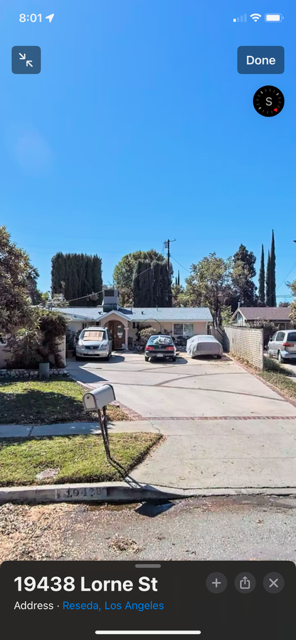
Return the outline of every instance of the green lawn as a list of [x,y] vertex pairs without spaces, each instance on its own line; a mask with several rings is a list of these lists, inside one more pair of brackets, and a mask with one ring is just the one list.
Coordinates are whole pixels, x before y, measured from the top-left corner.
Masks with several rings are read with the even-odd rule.
[[[32,439],[26,440],[0,440],[0,486],[64,483],[69,482],[96,482],[121,480],[120,476],[107,461],[101,436],[86,435],[76,436]],[[161,439],[161,435],[146,433],[124,433],[110,435],[111,454],[128,472],[142,460],[154,444]],[[35,478],[37,474],[47,469],[59,471],[54,477],[42,480]]]
[[[0,381],[0,424],[11,423],[27,425],[40,424],[49,424],[67,422],[97,421],[97,414],[84,412],[82,398],[86,390],[77,383],[67,378],[54,377],[46,381],[33,380],[19,381]],[[108,405],[108,416],[110,420],[129,420],[126,415],[119,407]]]

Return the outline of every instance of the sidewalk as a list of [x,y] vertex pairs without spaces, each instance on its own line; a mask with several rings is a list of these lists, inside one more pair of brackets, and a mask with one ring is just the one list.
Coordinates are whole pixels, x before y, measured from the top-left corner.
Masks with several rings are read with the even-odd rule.
[[[72,422],[67,423],[60,423],[48,425],[39,425],[35,426],[11,424],[6,424],[0,425],[0,438],[18,438],[39,437],[62,436],[86,434],[100,434],[100,428],[98,424],[94,422],[82,422],[78,423]],[[116,421],[108,424],[109,433],[132,432],[144,432],[159,433],[159,429],[155,427],[148,421]]]
[[[226,418],[186,419],[164,419],[109,423],[110,433],[129,432],[154,432],[163,434],[165,438],[132,473],[134,479],[142,483],[180,489],[271,489],[296,489],[296,416],[274,417],[235,418],[231,417]],[[0,425],[0,438],[54,436],[101,433],[99,427],[94,423],[69,423],[41,426]]]

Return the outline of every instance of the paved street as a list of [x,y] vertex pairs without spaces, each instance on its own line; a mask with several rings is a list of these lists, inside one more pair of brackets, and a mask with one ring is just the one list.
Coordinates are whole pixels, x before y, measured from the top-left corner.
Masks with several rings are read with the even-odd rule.
[[22,505],[0,505],[0,562],[6,560],[187,560],[296,560],[296,498],[242,497],[191,499],[159,506],[149,505],[104,506],[63,504],[31,507]]
[[69,363],[69,371],[76,379],[95,387],[107,381],[114,385],[117,399],[137,413],[140,420],[136,423],[124,423],[110,426],[111,430],[125,430],[159,431],[165,436],[164,440],[132,474],[140,482],[175,488],[279,488],[296,486],[296,408],[255,377],[225,356],[222,361],[210,360],[188,360],[184,356],[175,363],[146,363],[142,355],[128,354],[113,357],[110,362]]

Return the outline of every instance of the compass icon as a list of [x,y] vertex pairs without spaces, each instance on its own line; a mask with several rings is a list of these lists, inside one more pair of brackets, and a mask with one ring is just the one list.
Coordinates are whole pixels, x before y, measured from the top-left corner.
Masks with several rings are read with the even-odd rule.
[[282,92],[277,88],[273,86],[264,86],[257,90],[254,96],[253,100],[253,104],[256,111],[261,115],[265,117],[273,117],[279,114],[282,110],[284,106],[284,97]]

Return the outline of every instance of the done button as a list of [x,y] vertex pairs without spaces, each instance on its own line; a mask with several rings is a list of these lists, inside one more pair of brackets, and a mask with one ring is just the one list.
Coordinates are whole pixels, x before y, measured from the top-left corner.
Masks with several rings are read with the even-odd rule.
[[284,71],[284,47],[280,46],[240,46],[238,49],[237,61],[238,67],[238,72],[241,74],[282,74]]

